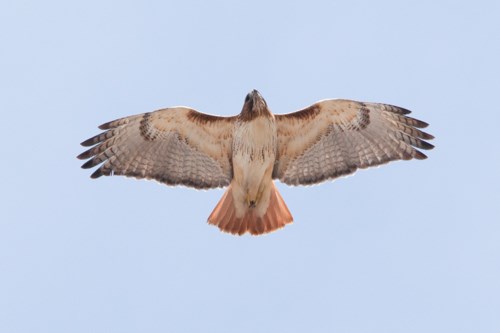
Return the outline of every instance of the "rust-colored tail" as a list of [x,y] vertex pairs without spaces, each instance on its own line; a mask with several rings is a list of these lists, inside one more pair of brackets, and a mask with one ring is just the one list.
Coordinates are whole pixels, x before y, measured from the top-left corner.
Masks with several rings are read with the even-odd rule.
[[269,205],[266,211],[262,216],[258,216],[256,208],[245,208],[246,210],[242,217],[237,217],[232,190],[232,185],[230,185],[211,214],[208,219],[208,223],[218,226],[220,230],[226,232],[234,234],[242,235],[247,232],[253,235],[258,235],[271,232],[283,227],[287,224],[292,223],[293,218],[284,201],[273,182],[270,189]]

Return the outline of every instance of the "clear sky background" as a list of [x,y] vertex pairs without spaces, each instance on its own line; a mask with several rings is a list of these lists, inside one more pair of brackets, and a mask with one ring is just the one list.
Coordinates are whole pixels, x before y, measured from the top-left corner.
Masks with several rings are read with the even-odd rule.
[[[7,1],[0,1],[0,134],[2,142],[0,232],[0,332],[490,332],[500,332],[500,151],[498,141],[500,77],[500,1],[280,1]],[[262,237],[235,237],[205,223],[223,190],[199,191],[118,177],[91,180],[76,157],[82,150],[78,143],[98,132],[97,125],[116,118],[175,105],[186,105],[207,113],[226,115],[239,114],[246,92],[258,88],[274,113],[288,113],[326,98],[345,98],[399,105],[412,110],[415,117],[429,122],[436,147],[425,161],[398,162],[318,186],[297,188],[278,185],[296,221],[282,230]]]

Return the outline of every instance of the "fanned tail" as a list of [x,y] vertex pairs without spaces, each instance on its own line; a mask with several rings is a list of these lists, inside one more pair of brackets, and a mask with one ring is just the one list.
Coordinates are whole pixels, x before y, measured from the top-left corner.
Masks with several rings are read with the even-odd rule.
[[284,201],[273,182],[270,187],[270,195],[268,208],[262,216],[258,216],[258,209],[254,208],[246,208],[242,217],[238,217],[236,213],[236,209],[233,196],[232,183],[228,188],[211,214],[208,219],[208,223],[214,225],[218,226],[220,230],[228,233],[242,235],[248,232],[253,235],[259,235],[272,232],[288,224],[293,222],[293,218]]

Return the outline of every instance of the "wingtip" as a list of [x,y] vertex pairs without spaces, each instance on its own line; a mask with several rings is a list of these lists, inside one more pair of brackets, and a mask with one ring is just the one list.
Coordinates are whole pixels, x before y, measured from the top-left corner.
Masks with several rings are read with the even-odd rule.
[[419,121],[419,128],[427,128],[429,125],[429,123],[419,120],[418,123]]
[[412,111],[408,109],[400,107],[399,108],[401,112],[401,114],[406,115],[410,114],[411,112],[412,114]]
[[90,138],[80,143],[80,145],[84,147],[88,147],[92,146],[96,144],[96,142],[94,142],[95,137],[91,137],[93,138]]
[[92,148],[90,149],[85,151],[78,155],[76,158],[80,160],[85,160],[93,156],[92,152]]
[[[95,172],[91,174],[90,178],[92,179],[96,179],[102,176],[103,176],[103,172],[102,172],[101,168],[98,168]],[[82,167],[83,169],[83,166]]]
[[102,130],[107,130],[113,127],[110,125],[114,122],[112,121],[110,122],[109,122],[99,125],[98,128]]
[[428,158],[425,154],[417,150],[415,150],[415,153],[414,158],[418,160],[424,160]]
[[425,140],[433,140],[435,137],[434,136],[430,134],[425,132],[421,132],[422,134],[421,138]]
[[90,159],[81,166],[82,169],[89,169],[95,166],[96,165],[94,159]]
[[131,117],[119,118],[102,124],[97,127],[102,130],[107,130],[119,127],[120,126],[127,124],[132,116]]
[[421,143],[421,147],[418,147],[426,150],[432,150],[435,146],[432,144],[425,141],[422,141]]

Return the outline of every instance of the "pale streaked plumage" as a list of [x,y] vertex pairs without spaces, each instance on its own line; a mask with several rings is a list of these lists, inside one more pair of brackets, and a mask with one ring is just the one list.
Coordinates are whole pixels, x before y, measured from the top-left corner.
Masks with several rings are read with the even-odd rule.
[[420,130],[428,125],[424,122],[408,117],[409,110],[386,104],[366,103],[347,100],[323,100],[297,112],[281,115],[273,115],[258,92],[254,90],[247,96],[240,116],[222,117],[203,114],[185,107],[170,108],[119,119],[100,126],[105,132],[83,142],[83,146],[94,146],[77,157],[88,160],[82,168],[90,168],[103,163],[92,175],[93,178],[115,174],[156,180],[171,185],[182,185],[203,189],[230,186],[210,216],[208,222],[227,232],[259,234],[270,232],[292,222],[293,218],[271,179],[277,179],[289,185],[305,185],[317,183],[352,173],[358,169],[383,164],[393,160],[424,159],[425,155],[415,148],[430,149],[434,147],[425,141],[434,137]]

